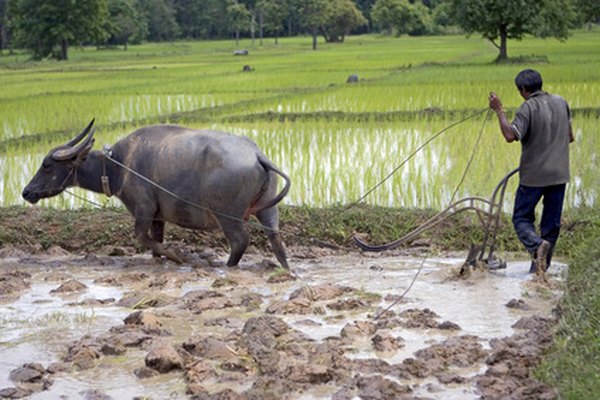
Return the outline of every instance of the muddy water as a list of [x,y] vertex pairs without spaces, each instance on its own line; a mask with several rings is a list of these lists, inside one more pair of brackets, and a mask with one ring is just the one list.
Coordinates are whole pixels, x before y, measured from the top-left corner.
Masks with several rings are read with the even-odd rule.
[[[172,301],[144,309],[159,317],[171,343],[180,344],[194,337],[223,337],[233,332],[239,332],[250,317],[274,313],[291,327],[317,342],[339,336],[344,328],[361,321],[372,322],[375,312],[388,306],[406,290],[422,265],[420,273],[411,289],[390,311],[397,314],[410,310],[430,310],[438,324],[449,320],[460,328],[451,330],[420,326],[383,329],[386,334],[402,341],[402,347],[389,351],[378,351],[373,348],[371,335],[355,336],[345,355],[349,359],[367,360],[380,359],[394,366],[414,356],[415,352],[454,336],[475,335],[484,349],[489,349],[491,339],[509,336],[516,332],[512,325],[524,316],[548,315],[560,293],[556,288],[566,268],[560,264],[552,268],[549,287],[534,281],[526,261],[509,261],[507,269],[495,272],[474,271],[468,279],[456,277],[464,258],[454,257],[424,259],[398,255],[326,254],[310,257],[300,251],[291,264],[297,279],[268,284],[268,279],[276,274],[259,255],[247,255],[239,268],[157,264],[148,257],[31,257],[0,260],[0,272],[15,270],[28,273],[30,277],[24,279],[30,287],[9,294],[0,292],[0,389],[15,386],[9,377],[11,371],[27,363],[40,363],[45,367],[64,360],[70,345],[85,337],[94,338],[106,333],[112,327],[122,326],[124,318],[134,312],[133,305],[121,306],[116,304],[132,293],[145,293],[136,302],[137,308],[153,295],[168,296]],[[185,398],[186,383],[181,370],[143,379],[136,377],[132,371],[143,366],[148,349],[142,346],[129,349],[124,355],[100,357],[90,369],[72,369],[52,375],[52,386],[31,396],[36,399],[80,398],[85,391],[95,389],[116,399],[144,396],[151,398]],[[325,285],[353,288],[353,300],[371,299],[359,307],[337,308],[329,306],[309,308],[312,312],[273,312],[273,304],[287,301],[297,289]],[[387,376],[389,380],[410,386],[413,395],[437,399],[474,399],[480,396],[472,380],[446,384],[431,376],[403,379]],[[258,295],[262,300],[257,307],[216,307],[194,312],[182,307],[181,299],[196,292],[212,290],[224,294],[224,298],[233,299],[241,293]],[[252,387],[253,377],[246,376],[236,380],[208,379],[202,384],[210,394],[230,388],[239,393]],[[288,398],[328,399],[339,389],[334,381],[313,386]],[[467,378],[485,372],[486,366],[483,360],[452,372]],[[73,278],[86,286],[81,291],[61,293],[53,292]],[[513,299],[521,299],[527,307],[510,308],[505,305]],[[213,284],[219,279],[236,283],[217,287]],[[227,322],[219,324],[206,323],[224,317]]]

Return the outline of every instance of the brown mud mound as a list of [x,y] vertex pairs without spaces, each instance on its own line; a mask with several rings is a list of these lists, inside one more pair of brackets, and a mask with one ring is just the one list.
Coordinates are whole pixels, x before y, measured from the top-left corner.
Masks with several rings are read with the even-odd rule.
[[[423,261],[400,255],[372,256],[291,249],[291,273],[282,272],[258,255],[247,255],[239,268],[223,268],[221,261],[178,265],[120,251],[112,256],[96,254],[19,255],[0,261],[0,286],[2,290],[0,342],[0,398],[23,398],[42,391],[50,398],[91,396],[97,398],[255,399],[436,399],[555,398],[553,389],[534,381],[532,373],[550,339],[551,301],[561,294],[557,290],[531,283],[527,263],[516,263],[503,274],[489,273],[473,281],[444,279],[451,269],[460,268],[463,259],[430,259],[408,295],[399,299]],[[403,300],[378,318],[379,313],[395,300]]]

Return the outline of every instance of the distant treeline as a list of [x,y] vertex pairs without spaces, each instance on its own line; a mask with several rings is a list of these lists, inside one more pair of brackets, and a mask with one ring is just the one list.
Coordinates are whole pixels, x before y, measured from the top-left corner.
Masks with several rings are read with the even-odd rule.
[[0,51],[16,49],[28,49],[34,59],[51,58],[67,60],[70,45],[124,46],[149,41],[198,40],[251,38],[260,41],[267,37],[275,41],[282,36],[310,35],[313,47],[317,49],[317,38],[322,37],[328,42],[343,42],[346,35],[377,32],[392,35],[424,35],[451,32],[479,33],[496,44],[500,51],[499,58],[506,57],[506,39],[520,38],[525,34],[566,38],[568,30],[582,25],[600,22],[600,0],[538,0],[532,3],[519,0],[0,0]]

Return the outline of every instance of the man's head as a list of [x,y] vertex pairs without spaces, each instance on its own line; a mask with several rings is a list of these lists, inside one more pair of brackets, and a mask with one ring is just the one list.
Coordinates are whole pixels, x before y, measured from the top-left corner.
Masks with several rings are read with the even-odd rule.
[[524,93],[530,94],[542,89],[543,82],[540,74],[538,71],[531,69],[525,69],[518,74],[515,79],[515,83],[520,93],[525,97]]

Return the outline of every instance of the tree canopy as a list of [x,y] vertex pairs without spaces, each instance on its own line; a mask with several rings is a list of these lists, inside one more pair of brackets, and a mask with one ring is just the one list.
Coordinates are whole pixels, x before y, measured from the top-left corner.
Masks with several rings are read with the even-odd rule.
[[481,33],[483,37],[491,41],[499,49],[498,62],[508,59],[507,39],[522,39],[526,33],[540,37],[552,36],[563,41],[568,37],[569,29],[576,17],[572,3],[568,0],[537,0],[533,2],[522,0],[451,0],[454,21],[469,34],[476,33]]
[[123,45],[126,50],[129,42],[138,43],[148,35],[148,27],[145,19],[140,18],[138,9],[134,5],[134,0],[108,0],[108,5],[109,15],[104,26],[108,36],[107,45]]
[[345,36],[358,27],[363,26],[367,24],[367,20],[361,12],[351,0],[330,0],[327,5],[327,8],[323,11],[325,18],[321,27],[322,33],[327,42],[343,42]]
[[462,31],[468,34],[479,33],[498,47],[500,61],[508,57],[507,43],[509,39],[520,39],[529,34],[541,37],[554,37],[564,41],[573,25],[600,23],[600,1],[596,0],[303,0],[0,0],[0,49],[17,47],[29,49],[34,58],[47,58],[68,59],[68,46],[90,44],[105,46],[126,45],[146,41],[169,41],[183,39],[191,40],[233,38],[238,43],[240,38],[250,36],[254,40],[257,30],[261,40],[266,35],[276,39],[281,36],[309,35],[313,47],[316,51],[319,36],[330,42],[342,42],[348,34],[371,32],[393,35],[426,35]]
[[236,44],[239,42],[240,32],[249,28],[251,23],[251,14],[248,10],[244,4],[241,4],[234,0],[228,0],[226,10],[227,10],[226,21],[230,31],[234,33],[236,40]]
[[106,38],[107,34],[104,25],[108,12],[107,0],[80,0],[76,1],[64,0],[14,0],[9,3],[11,21],[15,29],[15,39],[18,44],[31,50],[36,58],[53,57],[63,60],[68,60],[68,49],[71,44],[79,44],[86,41],[100,41]]

